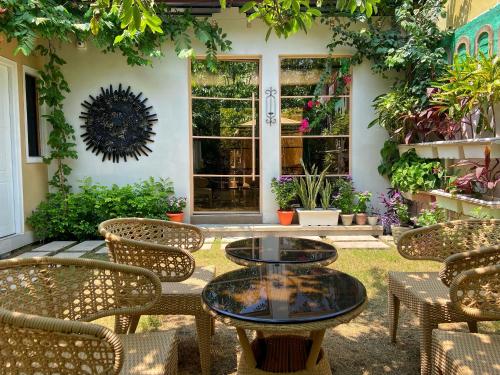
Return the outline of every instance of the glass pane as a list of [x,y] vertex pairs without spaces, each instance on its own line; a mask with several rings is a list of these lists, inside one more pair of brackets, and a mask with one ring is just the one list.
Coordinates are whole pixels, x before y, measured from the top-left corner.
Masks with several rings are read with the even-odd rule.
[[191,76],[192,96],[207,97],[251,98],[253,93],[257,99],[259,96],[259,62],[255,60],[229,60],[231,61],[220,60],[213,62],[213,68],[209,69],[206,64],[206,60],[193,60],[191,66]]
[[259,211],[259,179],[257,176],[253,181],[251,177],[194,177],[194,211]]
[[38,102],[37,87],[36,89],[37,79],[30,75],[26,74],[25,79],[26,113],[27,125],[28,147],[28,153],[30,157],[41,157],[39,139],[39,123]]
[[329,164],[328,174],[349,174],[349,137],[331,138],[310,138],[304,137],[302,138],[282,138],[282,175],[300,175],[304,173],[300,161],[302,158],[309,170],[312,165],[316,165],[320,173]]
[[[349,135],[349,98],[322,98],[318,101],[309,99],[285,98],[281,100],[281,135]],[[303,120],[307,120],[307,127],[304,128]]]
[[[194,174],[240,175],[248,175],[252,174],[252,140],[230,139],[193,139],[193,168]],[[259,154],[258,139],[255,142],[255,173],[259,174]]]
[[259,135],[259,125],[258,121],[259,115],[259,101],[255,100],[254,104],[255,116],[255,120],[253,117],[252,100],[241,101],[218,99],[192,99],[192,113],[193,135],[196,136],[252,137],[252,127],[255,127],[255,136]]
[[344,77],[350,75],[349,68],[347,60],[339,59],[315,58],[292,58],[281,60],[281,96],[304,96],[327,95],[348,95],[350,86],[345,84]]

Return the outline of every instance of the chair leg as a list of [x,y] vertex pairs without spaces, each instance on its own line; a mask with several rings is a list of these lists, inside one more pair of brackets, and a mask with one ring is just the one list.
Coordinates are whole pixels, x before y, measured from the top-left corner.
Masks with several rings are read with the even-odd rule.
[[472,333],[478,333],[478,326],[477,321],[470,321],[468,322],[467,322],[469,330]]
[[419,314],[420,322],[420,355],[421,371],[421,375],[430,375],[431,371],[432,361],[432,330],[438,328],[438,324],[430,321],[429,314]]
[[391,340],[394,344],[396,341],[396,337],[398,325],[399,312],[400,306],[400,300],[395,295],[391,293],[389,288],[388,295],[388,305],[389,325],[389,329],[391,337]]
[[120,334],[125,334],[128,332],[130,325],[131,317],[127,315],[118,315],[116,316],[115,317],[115,325],[114,329],[115,333]]
[[200,356],[200,360],[202,375],[209,375],[211,368],[211,340],[212,322],[213,320],[210,315],[204,313],[195,316],[199,348]]
[[140,319],[141,315],[135,315],[130,318],[130,323],[128,333],[132,334],[135,333]]

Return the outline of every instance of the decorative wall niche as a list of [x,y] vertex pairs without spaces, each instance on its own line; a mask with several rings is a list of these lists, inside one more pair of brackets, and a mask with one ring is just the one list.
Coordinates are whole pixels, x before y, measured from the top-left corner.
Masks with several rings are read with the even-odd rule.
[[81,126],[85,131],[81,136],[87,145],[86,149],[98,155],[102,154],[102,161],[109,160],[118,163],[122,157],[126,163],[128,157],[137,159],[142,155],[146,156],[153,151],[146,145],[153,141],[152,136],[156,134],[152,130],[152,126],[157,120],[156,114],[152,112],[152,106],[146,107],[147,98],[142,99],[142,92],[136,95],[131,91],[130,86],[125,91],[120,84],[117,90],[111,84],[108,89],[101,88],[101,93],[96,97],[89,95],[90,100],[84,100],[82,105],[85,109],[80,116],[86,123]]

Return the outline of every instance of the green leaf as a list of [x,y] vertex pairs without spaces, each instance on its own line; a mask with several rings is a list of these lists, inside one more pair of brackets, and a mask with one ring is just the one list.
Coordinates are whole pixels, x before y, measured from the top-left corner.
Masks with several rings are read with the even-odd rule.
[[248,1],[250,2],[246,2],[240,9],[240,13],[245,13],[254,8],[256,4],[256,2],[254,1]]

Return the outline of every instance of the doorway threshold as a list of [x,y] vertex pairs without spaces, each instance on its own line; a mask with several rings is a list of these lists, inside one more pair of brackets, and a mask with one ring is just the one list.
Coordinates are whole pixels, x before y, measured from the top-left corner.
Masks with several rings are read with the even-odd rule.
[[263,220],[262,215],[263,214],[253,213],[244,214],[240,213],[234,214],[229,213],[227,214],[206,214],[192,215],[190,219],[191,219],[191,224],[201,225],[206,224],[229,225],[232,224],[248,224],[246,225],[255,224],[261,224]]

